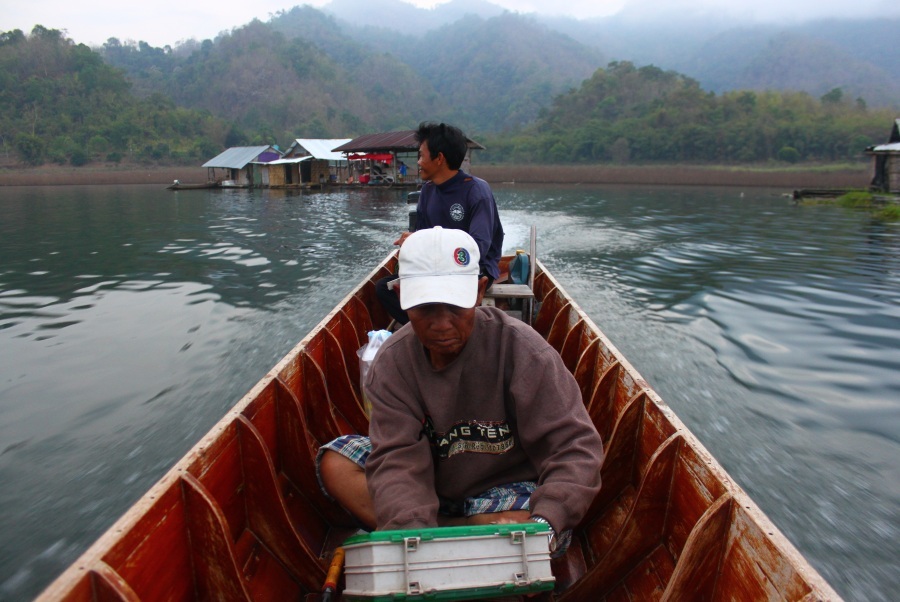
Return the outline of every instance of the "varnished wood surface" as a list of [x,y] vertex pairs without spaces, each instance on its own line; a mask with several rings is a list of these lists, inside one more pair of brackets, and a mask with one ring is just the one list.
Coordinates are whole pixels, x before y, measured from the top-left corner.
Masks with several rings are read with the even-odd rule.
[[[209,433],[40,596],[39,600],[316,600],[334,548],[357,529],[352,519],[319,491],[313,462],[318,446],[340,434],[368,431],[359,386],[358,350],[370,330],[386,327],[390,319],[375,298],[374,282],[396,268],[396,258],[390,255],[213,427]],[[565,557],[552,562],[558,589],[535,600],[836,600],[840,598],[735,483],[538,261],[535,329],[555,347],[578,382],[586,406],[603,439],[607,455],[602,471],[603,484]]]

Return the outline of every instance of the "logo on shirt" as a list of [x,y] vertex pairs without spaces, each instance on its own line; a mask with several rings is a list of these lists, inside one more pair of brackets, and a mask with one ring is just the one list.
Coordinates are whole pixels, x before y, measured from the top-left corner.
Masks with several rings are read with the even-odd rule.
[[450,211],[450,217],[455,221],[460,221],[464,219],[465,213],[463,208],[461,204],[457,203],[451,206]]
[[469,265],[470,261],[470,255],[467,249],[459,247],[454,250],[454,259],[456,264],[460,266],[465,266]]
[[426,435],[436,456],[441,459],[447,459],[457,454],[464,453],[478,453],[498,455],[508,452],[515,447],[515,439],[510,426],[507,422],[484,422],[472,421],[460,422],[454,425],[446,433],[440,433],[435,430],[430,417],[426,417],[424,429]]

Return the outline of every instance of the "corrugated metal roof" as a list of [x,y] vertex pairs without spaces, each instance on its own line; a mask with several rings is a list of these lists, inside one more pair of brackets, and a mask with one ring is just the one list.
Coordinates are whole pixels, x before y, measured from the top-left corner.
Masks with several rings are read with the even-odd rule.
[[[333,151],[347,153],[392,152],[417,152],[419,145],[415,140],[416,130],[406,130],[402,131],[363,135],[333,149]],[[482,145],[467,138],[469,148],[484,149]]]
[[204,163],[202,167],[241,169],[248,164],[256,160],[258,156],[267,151],[278,152],[271,146],[254,146],[252,147],[233,147],[228,149],[219,155]]
[[333,149],[344,144],[351,142],[351,139],[296,139],[289,150],[290,152],[294,147],[298,146],[317,159],[333,161],[346,161],[346,157],[339,152],[334,152]]
[[310,160],[316,158],[312,156],[304,156],[302,157],[297,157],[285,158],[276,160],[266,163],[266,165],[273,165],[292,164],[299,163],[303,161]]
[[891,143],[873,146],[868,149],[871,152],[900,152],[900,142]]

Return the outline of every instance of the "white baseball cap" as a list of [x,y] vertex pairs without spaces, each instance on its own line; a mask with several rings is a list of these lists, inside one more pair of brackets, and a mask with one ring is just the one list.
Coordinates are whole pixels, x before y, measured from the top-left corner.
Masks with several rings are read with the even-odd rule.
[[478,247],[473,238],[463,230],[437,227],[414,232],[402,244],[399,255],[400,300],[402,309],[406,310],[415,306],[430,303],[444,303],[465,308],[474,307],[477,296],[480,269],[479,265],[480,255]]

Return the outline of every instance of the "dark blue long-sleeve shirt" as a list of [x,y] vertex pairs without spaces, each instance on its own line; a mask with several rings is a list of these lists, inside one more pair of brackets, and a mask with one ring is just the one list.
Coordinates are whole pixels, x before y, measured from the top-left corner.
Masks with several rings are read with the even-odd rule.
[[465,230],[478,244],[481,257],[480,262],[481,271],[496,280],[499,276],[498,263],[502,253],[502,247],[504,234],[495,200],[489,185],[483,180],[460,171],[456,175],[440,185],[427,182],[423,185],[417,207],[416,230],[439,227]]

